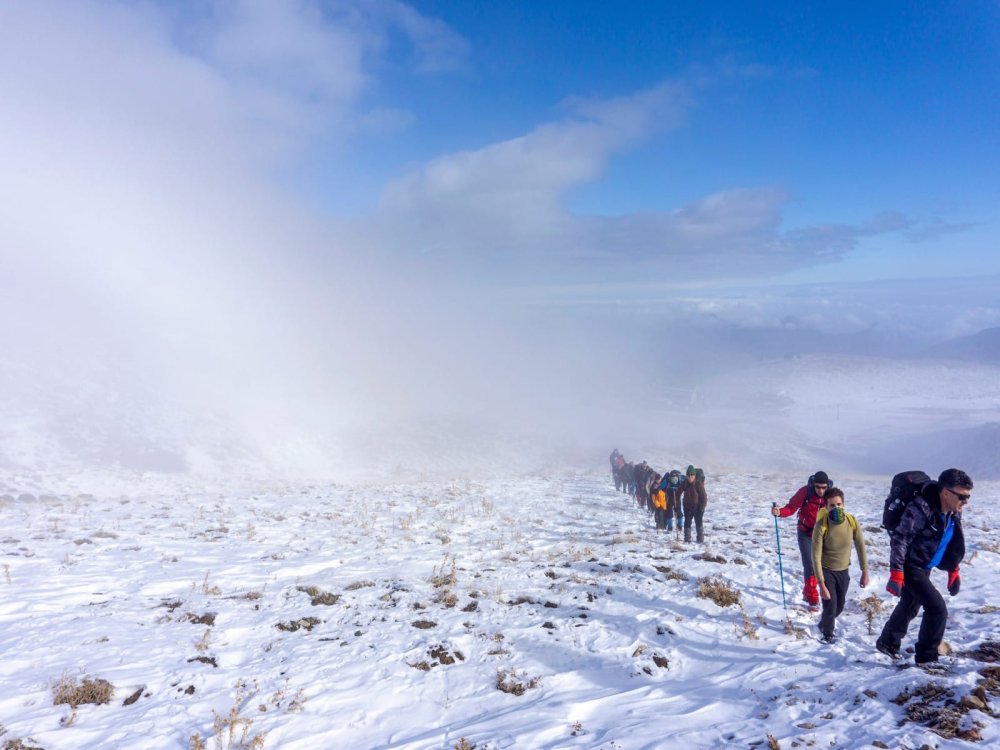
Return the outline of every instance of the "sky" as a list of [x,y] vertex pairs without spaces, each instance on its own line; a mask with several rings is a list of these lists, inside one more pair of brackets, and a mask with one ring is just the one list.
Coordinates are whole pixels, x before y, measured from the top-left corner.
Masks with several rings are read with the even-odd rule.
[[801,340],[870,334],[921,338],[923,344],[1000,325],[998,231],[1000,8],[995,2],[849,4],[773,3],[760,10],[739,3],[522,3],[406,2],[7,0],[0,4],[0,291],[14,313],[0,323],[0,351],[20,393],[39,384],[38,372],[80,373],[73,381],[162,394],[166,403],[201,404],[271,435],[274,423],[353,424],[400,413],[504,414],[514,421],[558,404],[558,426],[611,388],[654,380],[658,361],[646,356],[639,372],[625,360],[684,329],[714,327],[747,334],[794,329]]

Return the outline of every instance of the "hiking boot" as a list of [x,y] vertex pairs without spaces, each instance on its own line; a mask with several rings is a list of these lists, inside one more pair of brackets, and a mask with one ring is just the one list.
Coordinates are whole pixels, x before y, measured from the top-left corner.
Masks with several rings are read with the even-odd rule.
[[827,644],[831,644],[835,642],[836,638],[835,634],[831,632],[832,633],[823,633],[821,636],[821,641]]
[[895,660],[901,657],[899,650],[880,640],[877,640],[875,645],[877,650]]

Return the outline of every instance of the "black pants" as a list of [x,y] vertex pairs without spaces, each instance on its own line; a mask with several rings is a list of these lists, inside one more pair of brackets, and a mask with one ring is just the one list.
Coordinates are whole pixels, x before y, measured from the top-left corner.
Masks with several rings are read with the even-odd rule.
[[665,509],[655,508],[654,515],[657,530],[667,529],[667,510]]
[[703,516],[704,508],[696,504],[690,504],[685,502],[683,507],[684,515],[684,523],[685,541],[691,541],[691,531],[692,523],[695,524],[697,532],[697,542],[704,542],[703,525]]
[[947,619],[947,608],[943,597],[931,583],[928,570],[908,566],[904,568],[904,585],[898,602],[884,627],[878,640],[897,652],[912,620],[922,607],[924,611],[922,617],[915,650],[915,661],[919,663],[932,662],[938,660],[938,647],[943,638]]
[[849,570],[835,571],[824,568],[823,573],[825,583],[831,596],[829,600],[822,600],[822,613],[819,625],[821,633],[829,637],[834,634],[836,618],[842,613],[846,600],[846,596],[850,583]]

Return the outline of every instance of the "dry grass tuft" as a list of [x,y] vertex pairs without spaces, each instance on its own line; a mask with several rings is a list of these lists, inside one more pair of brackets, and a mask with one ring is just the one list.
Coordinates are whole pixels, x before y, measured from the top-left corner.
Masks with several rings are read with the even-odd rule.
[[503,692],[519,696],[523,695],[527,690],[537,688],[540,683],[540,677],[527,678],[527,673],[523,672],[519,675],[512,669],[499,669],[497,673],[495,685],[497,689]]
[[[250,733],[254,719],[240,715],[244,706],[256,693],[256,689],[252,691],[243,679],[236,682],[236,694],[233,705],[225,716],[214,711],[213,732],[215,748],[229,750],[263,750],[265,741],[265,733]],[[191,750],[205,750],[206,746],[199,732],[190,737]]]
[[795,635],[796,639],[800,640],[807,637],[807,631],[804,629],[795,625],[792,621],[790,617],[785,619],[784,628],[784,633],[787,635]]
[[211,628],[206,628],[201,637],[194,645],[196,651],[203,653],[209,649],[211,638]]
[[434,566],[430,580],[431,584],[436,588],[450,588],[454,587],[457,581],[457,571],[456,558],[446,555],[439,566]]
[[883,607],[883,602],[875,592],[860,601],[860,607],[865,615],[868,634],[870,635],[874,634],[874,622],[877,615],[881,614]]
[[458,598],[454,590],[457,580],[457,567],[455,558],[445,555],[440,565],[433,568],[430,583],[438,590],[435,596],[435,601],[448,608],[456,607]]
[[218,586],[210,585],[209,582],[209,572],[207,572],[201,586],[201,593],[206,596],[217,596],[222,594],[221,590]]
[[738,617],[735,622],[737,636],[746,638],[750,640],[759,640],[758,629],[749,616],[741,603]]
[[78,684],[75,679],[64,677],[53,686],[53,701],[55,705],[68,704],[74,709],[83,704],[94,704],[98,705],[110,703],[114,690],[113,686],[107,681],[103,679],[93,679],[86,677]]
[[275,627],[280,630],[286,632],[295,632],[301,629],[309,631],[322,622],[319,618],[311,617],[305,617],[297,620],[277,623]]
[[217,613],[212,612],[209,612],[199,615],[192,613],[187,613],[183,618],[192,624],[214,626]]
[[45,749],[39,746],[25,744],[23,740],[16,738],[6,740],[3,746],[3,750],[43,750]]
[[318,606],[322,605],[326,606],[331,606],[337,603],[340,599],[340,595],[324,591],[315,586],[297,586],[296,590],[305,593],[311,597],[311,606]]
[[692,556],[692,559],[721,564],[726,564],[728,560],[720,555],[714,555],[710,553],[704,552]]
[[510,652],[506,649],[502,645],[506,637],[500,632],[495,632],[490,634],[481,633],[478,637],[484,640],[492,641],[496,645],[488,651],[488,655],[500,656],[509,655]]
[[698,598],[705,598],[714,602],[722,608],[741,603],[741,594],[724,578],[717,576],[698,578],[699,588],[697,594]]
[[351,591],[358,590],[364,588],[375,587],[375,582],[368,580],[362,580],[360,581],[354,582],[346,586],[344,590]]
[[659,572],[663,574],[667,580],[687,581],[687,576],[669,567],[657,565],[653,567]]

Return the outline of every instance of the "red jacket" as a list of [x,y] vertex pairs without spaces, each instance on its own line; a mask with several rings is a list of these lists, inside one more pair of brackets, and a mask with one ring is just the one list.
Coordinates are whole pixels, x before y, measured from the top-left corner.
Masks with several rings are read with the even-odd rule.
[[825,507],[825,500],[814,493],[810,487],[807,485],[802,487],[791,497],[786,505],[778,511],[781,518],[787,517],[798,512],[798,520],[797,527],[799,532],[811,535],[816,521],[818,510]]

